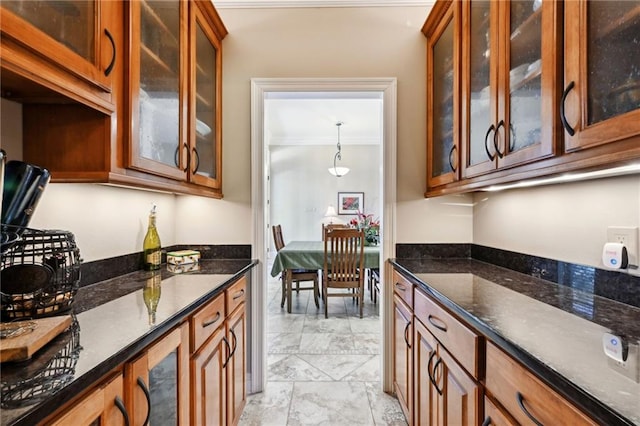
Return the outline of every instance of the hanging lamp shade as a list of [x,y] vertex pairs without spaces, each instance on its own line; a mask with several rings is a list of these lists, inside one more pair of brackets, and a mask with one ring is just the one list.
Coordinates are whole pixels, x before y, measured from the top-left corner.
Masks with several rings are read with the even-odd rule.
[[337,166],[337,162],[341,160],[341,155],[340,132],[340,128],[343,123],[338,121],[336,124],[338,130],[337,145],[337,151],[334,156],[333,163],[333,167],[328,168],[329,173],[337,177],[341,177],[347,174],[351,170],[347,167],[341,167]]

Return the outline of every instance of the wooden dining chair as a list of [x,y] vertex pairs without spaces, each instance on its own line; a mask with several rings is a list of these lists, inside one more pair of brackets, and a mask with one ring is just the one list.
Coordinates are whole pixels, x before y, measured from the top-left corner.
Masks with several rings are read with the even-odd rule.
[[322,234],[321,234],[323,241],[324,241],[326,233],[331,231],[335,229],[346,229],[350,228],[350,226],[346,224],[322,224]]
[[[284,307],[285,300],[287,303],[287,312],[291,314],[292,302],[293,284],[295,283],[297,292],[304,290],[311,290],[314,294],[314,300],[317,308],[319,308],[319,282],[317,270],[297,269],[286,269],[281,273],[282,287],[282,292],[281,307]],[[285,246],[281,225],[274,225],[272,228],[275,247],[278,252]],[[313,286],[309,287],[304,287],[300,286],[300,282],[307,282],[313,280]]]
[[364,231],[349,228],[347,229],[334,229],[330,232],[325,232],[324,251],[324,260],[322,282],[325,313],[325,318],[328,318],[328,302],[330,297],[350,297],[358,301],[360,309],[360,319],[363,315],[364,293]]

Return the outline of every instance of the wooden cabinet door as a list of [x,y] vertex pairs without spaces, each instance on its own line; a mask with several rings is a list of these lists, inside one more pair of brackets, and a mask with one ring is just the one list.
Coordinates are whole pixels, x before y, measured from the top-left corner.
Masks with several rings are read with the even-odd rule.
[[227,364],[227,425],[237,425],[246,402],[246,317],[245,304],[241,304],[227,319],[227,339],[231,347],[231,352]]
[[413,379],[412,372],[412,344],[413,336],[412,321],[413,317],[412,313],[397,295],[394,295],[393,339],[394,362],[393,371],[394,388],[402,409],[407,420],[412,418],[412,383]]
[[126,406],[133,424],[137,425],[146,423],[153,424],[189,424],[189,336],[188,323],[177,327],[153,344],[135,360],[125,365]]
[[437,355],[432,368],[433,385],[438,396],[436,424],[441,425],[477,425],[479,422],[480,404],[482,391],[480,387],[443,347],[439,346]]
[[177,0],[162,1],[158,0],[141,0],[128,3],[129,22],[128,35],[130,50],[129,54],[128,95],[129,115],[128,148],[125,153],[126,167],[179,180],[186,180],[188,151],[186,131],[187,115],[187,88],[188,76],[186,66],[188,58],[188,3]]
[[62,416],[53,421],[50,425],[55,426],[87,426],[97,424],[108,426],[123,426],[129,424],[129,416],[125,408],[123,398],[123,376],[120,374],[103,384],[98,386],[86,396],[80,400]]
[[191,404],[192,408],[191,424],[195,426],[205,425],[216,426],[227,424],[227,409],[226,404],[227,396],[227,375],[226,370],[228,358],[231,351],[226,335],[225,327],[220,327],[193,357],[191,362],[192,382]]
[[427,51],[427,187],[431,188],[453,182],[459,179],[460,174],[459,161],[459,95],[460,29],[460,2],[443,2],[434,6],[434,11],[425,24],[423,31],[428,38]]
[[190,66],[190,77],[191,85],[190,89],[189,138],[189,160],[188,169],[190,182],[221,190],[222,166],[221,144],[222,138],[221,124],[222,116],[221,112],[222,66],[221,41],[208,20],[208,16],[200,8],[199,4],[193,4],[190,9],[190,55],[192,59]]
[[19,72],[39,72],[36,78],[47,80],[54,85],[61,84],[59,71],[78,79],[104,100],[110,101],[111,83],[117,50],[123,48],[115,42],[115,30],[112,25],[113,9],[107,2],[80,0],[53,1],[41,0],[3,0],[0,12],[2,38],[7,37],[33,55],[38,56],[54,66],[46,73],[28,68],[34,58],[13,55],[8,52],[2,58],[5,66]]
[[640,58],[637,41],[640,36],[640,1],[608,2],[578,0],[564,2],[565,71],[563,105],[564,109],[565,151],[573,151],[622,140],[632,137],[638,138],[640,131]]
[[433,360],[436,356],[437,346],[436,340],[420,321],[415,321],[414,328],[414,380],[414,420],[413,424],[418,425],[433,425],[435,422],[437,395],[432,384],[431,368],[433,367]]

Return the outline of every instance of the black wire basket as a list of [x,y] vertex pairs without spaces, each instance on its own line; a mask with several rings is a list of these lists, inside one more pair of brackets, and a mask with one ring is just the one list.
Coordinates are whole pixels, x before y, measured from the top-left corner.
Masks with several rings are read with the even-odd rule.
[[28,228],[16,229],[2,224],[2,235],[20,234],[20,238],[12,242],[11,248],[3,253],[0,265],[0,312],[3,320],[38,318],[58,315],[70,309],[79,286],[81,257],[72,232],[57,230],[40,230]]
[[0,385],[0,406],[5,409],[18,408],[38,403],[51,397],[52,394],[61,389],[73,379],[81,348],[80,343],[80,328],[76,317],[72,314],[72,322],[68,329],[58,336],[37,353],[29,361],[24,363],[18,368],[3,369]]

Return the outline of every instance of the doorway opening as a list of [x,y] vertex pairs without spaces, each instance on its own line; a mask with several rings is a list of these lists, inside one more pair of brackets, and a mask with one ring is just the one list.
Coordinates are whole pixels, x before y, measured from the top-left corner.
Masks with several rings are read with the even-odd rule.
[[[379,179],[378,189],[379,199],[370,210],[364,203],[365,211],[377,209],[381,225],[380,254],[380,294],[381,342],[388,341],[391,334],[391,295],[384,284],[389,272],[385,262],[392,254],[395,242],[396,141],[396,78],[391,78],[347,79],[252,79],[251,99],[252,181],[253,257],[260,261],[253,273],[253,290],[251,296],[250,337],[252,349],[249,364],[249,392],[260,392],[266,383],[267,361],[267,284],[270,278],[269,256],[272,240],[269,202],[271,189],[269,169],[271,152],[269,148],[273,129],[269,129],[269,99],[300,99],[302,94],[318,99],[336,98],[353,99],[381,99],[381,139],[376,149],[380,161],[375,171]],[[322,222],[328,206],[338,202],[336,191],[337,186],[326,191],[316,200],[308,201],[309,207],[302,206],[311,222],[317,221]],[[391,356],[390,348],[380,348],[382,388],[390,393],[392,387]],[[320,239],[321,228],[318,222],[316,232],[305,224],[291,236],[296,239]],[[332,146],[331,150],[335,150],[335,121],[341,120],[339,112],[323,117]],[[349,146],[343,142],[343,162],[345,166],[357,165],[357,156],[344,155]],[[337,185],[339,178],[330,175],[327,169],[333,158],[333,152],[330,158],[320,158],[327,163],[323,173]],[[349,187],[350,192],[358,190]]]

